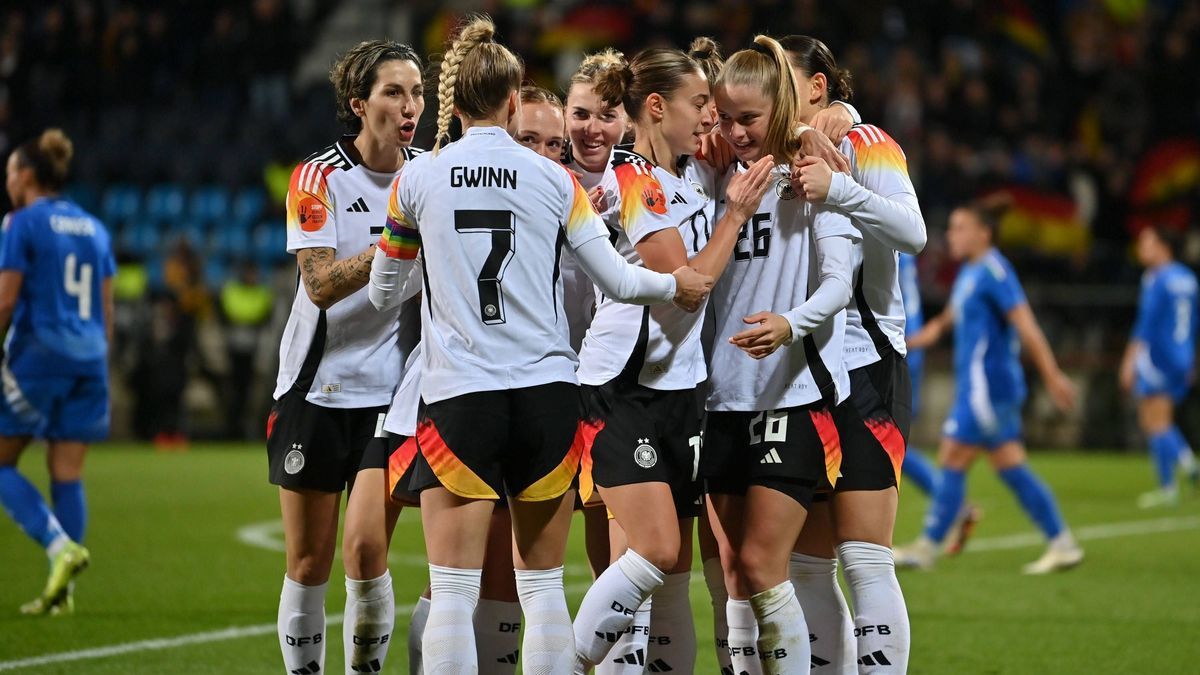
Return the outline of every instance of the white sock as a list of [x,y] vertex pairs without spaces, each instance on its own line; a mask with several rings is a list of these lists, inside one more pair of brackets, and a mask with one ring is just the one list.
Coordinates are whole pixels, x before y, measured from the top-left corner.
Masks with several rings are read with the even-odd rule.
[[429,615],[430,605],[430,599],[422,596],[418,598],[413,610],[407,637],[408,643],[409,669],[410,675],[421,675],[423,671],[422,656],[422,639]]
[[328,584],[305,586],[285,576],[280,599],[277,622],[278,637],[286,670],[297,675],[303,675],[322,672],[325,664],[325,631],[326,627],[324,602]]
[[708,588],[713,610],[713,637],[717,661],[723,675],[731,675],[733,671],[728,650],[728,623],[726,611],[726,604],[728,600],[728,594],[725,586],[724,573],[719,557],[703,561],[703,570],[705,581]]
[[422,640],[422,655],[424,672],[432,674],[478,673],[478,666],[472,616],[479,597],[482,570],[445,567],[429,564],[431,597],[429,614]]
[[576,652],[571,620],[566,601],[563,583],[563,567],[544,570],[515,570],[516,582],[521,607],[524,613],[524,635],[521,648],[522,672],[528,675],[560,675],[572,672]]
[[759,629],[749,600],[740,600],[729,598],[726,605],[728,654],[733,672],[737,674],[762,675],[763,671],[759,657],[757,643],[759,635]]
[[480,673],[503,675],[511,675],[515,673],[519,655],[522,614],[521,603],[486,599],[481,598],[476,607],[473,620]]
[[51,561],[62,551],[71,540],[61,529],[61,525],[58,525],[54,516],[50,514],[51,525],[51,529],[58,529],[59,533],[51,541],[47,546],[45,550],[48,557]]
[[796,553],[792,553],[789,562],[789,576],[802,609],[809,629],[813,671],[822,674],[852,675],[857,672],[857,646],[854,636],[854,626],[851,614],[837,579],[837,560]]
[[395,621],[395,606],[391,576],[386,570],[382,576],[369,580],[354,580],[346,577],[347,595],[343,626],[344,649],[347,674],[380,672],[386,659]]
[[896,576],[894,559],[891,549],[870,543],[851,541],[839,545],[838,550],[854,607],[854,622],[860,673],[905,673],[908,666],[910,647],[910,627],[904,598]]
[[576,673],[583,673],[603,660],[633,620],[636,610],[663,582],[664,574],[630,548],[594,582],[581,603],[574,626],[577,656]]
[[690,572],[666,575],[663,586],[654,593],[650,627],[650,635],[646,669],[652,672],[694,673],[697,654],[697,642],[694,621],[689,599]]
[[1190,446],[1185,445],[1180,448],[1177,462],[1181,471],[1186,474],[1190,474],[1195,470],[1197,461],[1194,453]]
[[777,586],[751,596],[750,603],[759,626],[759,651],[763,666],[763,672],[767,675],[796,675],[809,673],[811,658],[808,629],[803,612],[790,581],[784,581]]
[[654,603],[654,595],[642,603],[635,612],[632,621],[612,647],[607,655],[595,668],[595,675],[641,675],[646,668],[651,619]]

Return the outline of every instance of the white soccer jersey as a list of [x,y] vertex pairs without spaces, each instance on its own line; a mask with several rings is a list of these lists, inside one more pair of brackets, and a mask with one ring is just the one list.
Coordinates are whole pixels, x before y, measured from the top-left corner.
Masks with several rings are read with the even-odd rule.
[[[802,305],[816,288],[818,277],[817,245],[822,238],[847,237],[857,241],[859,234],[847,217],[827,207],[807,203],[791,189],[789,165],[779,165],[771,175],[776,187],[767,191],[756,214],[744,224],[729,265],[713,289],[709,310],[715,314],[716,331],[712,349],[707,409],[714,411],[759,411],[798,406],[816,402],[824,397],[840,402],[849,391],[848,375],[842,359],[845,310],[839,311],[816,330],[758,361],[728,342],[730,337],[748,328],[742,318],[763,311],[781,314]],[[730,171],[745,171],[740,165]],[[718,218],[725,210],[718,206]]]
[[[320,310],[310,299],[300,279],[281,343],[279,369],[274,397],[278,399],[291,389],[305,391],[307,401],[330,408],[355,408],[387,405],[401,376],[401,356],[397,348],[397,311],[379,312],[371,305],[365,287],[342,299],[327,310]],[[396,174],[373,172],[361,164],[353,144],[353,136],[347,136],[301,163],[292,174],[287,200],[287,249],[291,254],[305,248],[333,248],[337,260],[358,256],[378,240],[388,206],[389,188]],[[406,158],[414,157],[419,151],[406,149]]]
[[[707,376],[700,337],[704,311],[688,313],[672,305],[644,307],[619,303],[598,293],[597,307],[579,355],[579,379],[582,384],[603,385],[629,368],[637,374],[637,383],[656,390],[680,390],[693,388]],[[679,230],[690,258],[704,247],[711,232],[715,208],[709,176],[698,162],[690,159],[680,166],[682,176],[676,177],[636,153],[628,145],[616,148],[601,183],[606,192],[605,219],[614,247],[629,263],[643,265],[635,245],[651,233],[671,228]]]
[[584,191],[564,167],[518,144],[500,127],[474,127],[435,156],[428,152],[408,163],[395,182],[388,218],[397,222],[396,258],[414,256],[418,243],[423,253],[425,281],[422,309],[422,398],[429,404],[471,392],[522,388],[554,382],[575,382],[575,362],[562,307],[559,253],[564,245],[576,247],[607,234]]
[[384,422],[384,430],[390,433],[415,437],[420,399],[421,366],[422,356],[419,342],[410,353],[404,365],[404,376],[396,390]]
[[871,125],[857,125],[844,139],[840,149],[850,159],[852,175],[835,174],[826,203],[849,215],[862,234],[862,241],[855,251],[855,283],[853,296],[847,310],[844,351],[846,367],[851,370],[875,363],[889,346],[901,355],[906,355],[904,303],[899,283],[899,262],[897,248],[915,239],[923,243],[925,228],[913,186],[907,172],[906,158],[897,143],[883,131]]
[[[583,270],[573,254],[568,250],[564,250],[561,255],[560,265],[563,284],[564,307],[570,331],[570,342],[573,349],[578,352],[593,316],[596,297],[592,281]],[[589,192],[600,183],[604,173],[588,171],[572,160],[565,165],[579,174],[579,181],[584,190]]]

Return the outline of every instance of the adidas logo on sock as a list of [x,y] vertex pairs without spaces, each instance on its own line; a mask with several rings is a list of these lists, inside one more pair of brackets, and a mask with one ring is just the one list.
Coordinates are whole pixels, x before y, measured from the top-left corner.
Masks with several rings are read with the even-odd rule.
[[645,653],[643,649],[639,649],[622,657],[620,657],[613,659],[612,663],[620,663],[634,665],[645,665]]
[[615,643],[619,638],[621,634],[617,633],[595,631],[595,636],[606,641],[611,643]]
[[893,664],[889,661],[883,651],[878,650],[859,659],[857,664],[867,666],[889,666]]
[[516,664],[518,660],[519,650],[514,650],[514,651],[504,656],[497,659],[498,664],[499,663]]
[[816,668],[828,665],[832,662],[821,658],[814,654],[811,657],[811,668]]
[[777,451],[773,446],[763,457],[760,461],[760,464],[781,464],[782,460]]
[[370,210],[362,197],[359,197],[351,206],[346,209],[347,212],[370,212]]
[[679,194],[681,193],[676,192],[673,197],[670,203],[673,204],[686,204],[686,200]]
[[368,673],[376,673],[381,671],[382,667],[380,661],[377,659],[372,659],[369,663],[361,664],[351,665],[351,670],[355,672]]
[[314,660],[309,662],[306,666],[296,669],[291,670],[292,675],[312,675],[321,672],[321,666]]
[[673,671],[673,668],[666,662],[662,658],[656,659],[647,667],[647,671],[656,673]]

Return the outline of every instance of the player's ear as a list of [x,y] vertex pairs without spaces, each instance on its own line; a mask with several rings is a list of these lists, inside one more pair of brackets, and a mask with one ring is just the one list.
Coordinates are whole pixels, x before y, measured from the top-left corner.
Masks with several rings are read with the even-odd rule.
[[666,101],[659,93],[653,92],[647,96],[644,107],[650,114],[652,121],[661,121],[664,115]]
[[516,120],[520,107],[520,97],[518,89],[510,92],[507,104],[508,106],[508,114],[510,120]]
[[353,97],[349,99],[349,104],[352,111],[355,115],[361,118],[365,116],[365,100]]
[[815,104],[820,101],[827,91],[828,83],[826,76],[822,73],[818,72],[813,75],[809,82],[809,99],[810,103]]

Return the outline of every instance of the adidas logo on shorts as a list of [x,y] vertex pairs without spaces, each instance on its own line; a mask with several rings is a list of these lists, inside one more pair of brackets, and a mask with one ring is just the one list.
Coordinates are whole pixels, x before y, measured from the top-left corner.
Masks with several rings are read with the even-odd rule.
[[760,461],[760,464],[781,464],[782,460],[777,451],[773,446],[763,457]]

